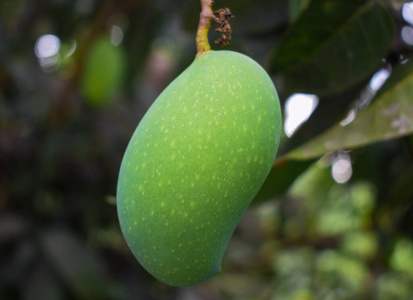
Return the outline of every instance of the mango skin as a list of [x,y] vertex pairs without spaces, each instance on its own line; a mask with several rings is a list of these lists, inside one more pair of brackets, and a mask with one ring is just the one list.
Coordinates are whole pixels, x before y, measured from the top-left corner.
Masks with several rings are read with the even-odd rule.
[[279,100],[273,83],[263,68],[247,56],[231,51],[213,51],[197,57],[191,65],[166,88],[148,110],[132,136],[122,162],[118,181],[117,200],[118,215],[122,231],[131,250],[143,267],[157,279],[172,286],[189,286],[198,284],[219,273],[222,257],[236,225],[268,175],[276,155],[280,139],[281,117]]

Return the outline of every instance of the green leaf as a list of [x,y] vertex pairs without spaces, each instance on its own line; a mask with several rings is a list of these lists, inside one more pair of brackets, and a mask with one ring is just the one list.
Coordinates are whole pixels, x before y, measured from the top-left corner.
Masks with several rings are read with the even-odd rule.
[[272,72],[284,75],[287,88],[310,93],[324,94],[341,91],[364,78],[376,68],[390,47],[393,36],[394,26],[392,17],[386,9],[377,1],[346,0],[312,0],[306,10],[302,12],[298,19],[287,32],[273,54],[271,65]]
[[354,121],[345,126],[337,124],[326,132],[308,142],[304,145],[287,154],[286,158],[292,159],[305,160],[319,157],[328,152],[343,149],[352,149],[356,148],[380,141],[387,140],[408,135],[413,133],[413,103],[412,99],[413,91],[413,63],[409,62],[396,68],[380,94],[373,100],[372,104],[365,109],[359,111]]
[[364,110],[359,111],[354,121],[345,126],[337,124],[324,133],[305,144],[289,152],[276,160],[270,173],[254,200],[256,202],[263,201],[275,196],[279,195],[285,192],[300,174],[310,166],[316,159],[329,152],[343,149],[348,150],[353,149],[377,142],[408,135],[413,133],[413,102],[411,96],[413,93],[413,61],[396,68],[387,83],[383,86],[382,91],[373,101],[373,103]]

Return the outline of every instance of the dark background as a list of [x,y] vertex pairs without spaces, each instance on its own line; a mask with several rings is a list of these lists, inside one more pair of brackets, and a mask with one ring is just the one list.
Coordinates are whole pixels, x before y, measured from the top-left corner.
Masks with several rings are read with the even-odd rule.
[[[196,55],[195,38],[201,1],[131,0],[115,1],[79,0],[13,1],[1,0],[0,5],[0,299],[285,299],[290,300],[335,299],[413,299],[413,138],[413,70],[410,58],[413,48],[413,8],[407,1],[315,0],[216,0],[213,8],[229,7],[236,17],[232,21],[233,41],[227,49],[247,54],[261,64],[274,80],[284,112],[284,120],[296,120],[298,115],[309,108],[316,108],[311,116],[297,131],[284,133],[278,156],[270,175],[236,230],[223,260],[222,272],[210,281],[195,287],[175,288],[160,283],[144,271],[128,249],[119,228],[116,211],[116,185],[120,163],[128,141],[142,116],[166,85],[188,66]],[[219,49],[213,42],[219,35],[210,30],[212,48]],[[288,103],[293,109],[286,114]]]

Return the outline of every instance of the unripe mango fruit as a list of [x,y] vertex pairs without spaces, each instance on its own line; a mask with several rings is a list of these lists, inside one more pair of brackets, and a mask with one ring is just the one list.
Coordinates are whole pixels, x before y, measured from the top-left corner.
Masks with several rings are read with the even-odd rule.
[[86,101],[93,106],[104,106],[114,99],[112,98],[118,90],[122,82],[124,73],[126,68],[125,61],[125,55],[120,46],[117,47],[112,44],[109,36],[104,36],[98,40],[93,46],[89,54],[83,71],[81,84],[82,94],[86,97]]
[[276,155],[280,139],[281,117],[279,101],[274,85],[264,69],[247,56],[231,51],[213,51],[201,55],[163,91],[144,116],[133,135],[128,146],[121,165],[117,194],[117,206],[121,229],[130,248],[143,267],[157,279],[174,286],[188,286],[200,283],[220,272],[221,259],[232,234],[242,215],[258,191],[268,174]]

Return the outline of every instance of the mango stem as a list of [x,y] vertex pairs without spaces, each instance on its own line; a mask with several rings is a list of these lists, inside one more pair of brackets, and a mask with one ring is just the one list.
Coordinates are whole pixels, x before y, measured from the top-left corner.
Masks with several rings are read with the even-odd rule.
[[200,19],[197,32],[196,41],[197,49],[197,53],[196,57],[206,53],[212,51],[208,39],[208,32],[210,28],[211,22],[211,18],[218,22],[219,20],[213,13],[212,8],[213,0],[201,0],[201,4],[202,8],[200,15]]

